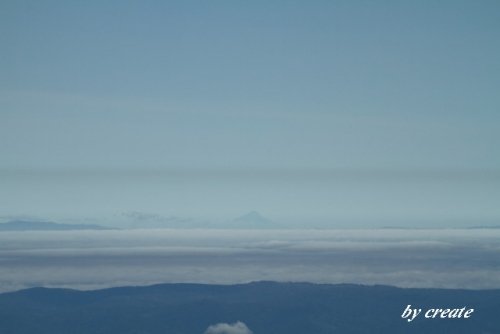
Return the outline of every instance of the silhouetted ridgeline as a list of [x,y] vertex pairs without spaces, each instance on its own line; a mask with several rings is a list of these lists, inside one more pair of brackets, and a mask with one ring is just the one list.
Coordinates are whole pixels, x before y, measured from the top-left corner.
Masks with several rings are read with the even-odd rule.
[[[91,291],[80,291],[61,289],[34,288],[11,293],[0,294],[0,333],[9,334],[105,333],[110,334],[144,333],[173,334],[202,334],[211,325],[221,323],[231,324],[241,321],[255,334],[280,334],[385,333],[500,333],[500,290],[403,289],[385,286],[335,285],[321,285],[304,283],[283,283],[260,282],[240,285],[165,284],[145,287],[128,287]],[[476,309],[470,319],[426,319],[422,316],[409,323],[400,316],[407,304],[420,308],[460,308],[465,306]]]
[[64,224],[51,222],[41,221],[31,221],[15,220],[13,221],[9,221],[4,223],[0,223],[0,232],[5,231],[64,231],[87,230],[108,230],[113,229],[97,225],[87,224]]

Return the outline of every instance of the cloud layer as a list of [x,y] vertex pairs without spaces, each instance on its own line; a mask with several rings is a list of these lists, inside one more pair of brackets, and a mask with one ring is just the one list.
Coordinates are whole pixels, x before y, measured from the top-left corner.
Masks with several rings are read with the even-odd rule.
[[32,232],[0,232],[0,292],[36,286],[63,287],[89,289],[125,285],[140,285],[165,282],[236,283],[260,280],[293,281],[305,281],[321,283],[341,283],[386,284],[405,287],[477,288],[500,288],[500,229],[403,230],[399,229],[375,229],[371,230],[178,230],[131,230]]

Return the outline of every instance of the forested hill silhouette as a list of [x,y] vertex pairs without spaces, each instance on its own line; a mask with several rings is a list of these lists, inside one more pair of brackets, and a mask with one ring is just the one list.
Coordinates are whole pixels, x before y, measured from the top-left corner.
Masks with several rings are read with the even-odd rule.
[[[255,334],[324,334],[341,333],[345,334],[366,333],[500,333],[500,290],[405,289],[386,286],[339,285],[296,283],[258,282],[238,285],[166,284],[143,287],[127,287],[90,291],[80,291],[64,289],[33,288],[16,292],[0,294],[0,333],[31,334],[83,333],[87,334],[100,333],[114,334],[151,333],[202,334],[209,326],[220,323],[247,326]],[[469,319],[425,319],[422,315],[410,323],[400,317],[407,304],[423,309],[434,308],[474,308],[474,312]]]

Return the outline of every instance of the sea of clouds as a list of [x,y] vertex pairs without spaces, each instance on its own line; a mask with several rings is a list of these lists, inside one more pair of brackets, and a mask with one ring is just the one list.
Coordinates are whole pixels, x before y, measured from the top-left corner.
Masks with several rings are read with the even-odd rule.
[[475,289],[500,288],[500,229],[369,229],[307,230],[195,230],[165,229],[159,230],[52,231],[0,232],[0,292],[38,286],[89,289],[128,285],[141,285],[172,282],[187,282],[227,284],[263,280],[333,283],[385,284],[403,287],[426,287]]

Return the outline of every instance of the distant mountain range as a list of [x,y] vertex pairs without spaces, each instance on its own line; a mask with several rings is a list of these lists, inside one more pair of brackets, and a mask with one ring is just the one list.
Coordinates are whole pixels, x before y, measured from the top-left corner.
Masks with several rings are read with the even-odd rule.
[[233,229],[267,229],[278,228],[277,224],[266,218],[255,210],[236,218],[226,221],[211,222],[207,221],[171,216],[162,216],[162,215],[143,212],[131,211],[133,212],[126,212],[121,214],[121,224],[126,228],[140,229],[161,228],[198,228]]
[[52,222],[42,221],[35,221],[16,220],[10,221],[4,223],[0,223],[0,231],[57,231],[80,230],[106,230],[111,228],[109,228],[97,225],[83,224],[65,224]]
[[[334,285],[321,284],[257,282],[239,285],[166,284],[144,287],[126,287],[83,292],[75,290],[36,288],[10,293],[0,294],[0,333],[13,334],[95,334],[99,333],[114,334],[146,333],[151,334],[213,334],[249,333],[260,334],[343,334],[446,333],[463,334],[478,333],[487,334],[500,333],[500,290],[404,289],[386,286]],[[472,308],[476,310],[469,319],[427,319],[422,315],[411,322],[401,318],[402,311],[410,304],[425,311],[430,308]]]
[[232,220],[228,225],[234,228],[262,229],[277,228],[277,225],[268,219],[264,217],[256,211],[251,211],[251,212]]
[[[265,229],[302,228],[305,226],[291,226],[279,224],[268,219],[255,210],[231,220],[219,222],[213,222],[173,216],[164,216],[156,214],[140,212],[128,212],[120,214],[120,221],[104,222],[107,226],[92,224],[75,224],[59,223],[48,221],[14,220],[6,222],[0,223],[0,232],[5,231],[57,231],[80,230],[105,230],[128,229],[232,229]],[[484,225],[482,226],[458,227],[458,229],[500,229],[500,225]],[[381,229],[427,229],[430,227],[423,227],[419,228],[415,227],[395,226],[382,226]],[[312,224],[308,228],[315,228]],[[328,228],[328,226],[324,226],[321,228]]]
[[[121,215],[120,227],[128,229],[139,229],[184,228],[188,229],[193,228],[255,229],[266,229],[279,228],[275,223],[269,220],[256,211],[252,211],[242,216],[225,222],[210,222],[172,216],[163,216],[155,214],[140,212],[126,212]],[[4,223],[0,223],[0,231],[57,231],[80,230],[108,230],[113,228],[91,224],[69,224],[46,221],[12,220]]]

